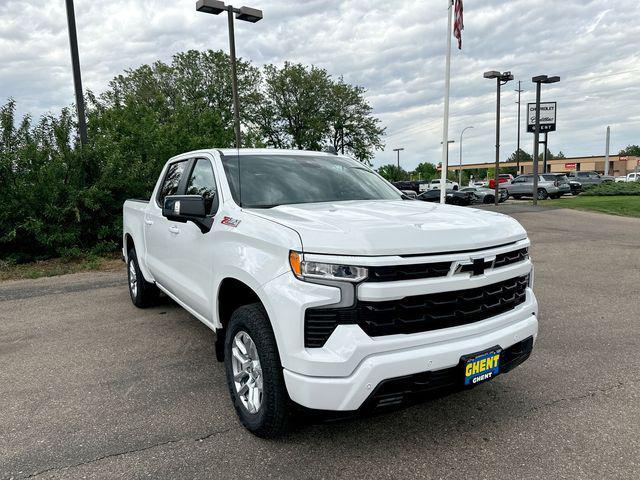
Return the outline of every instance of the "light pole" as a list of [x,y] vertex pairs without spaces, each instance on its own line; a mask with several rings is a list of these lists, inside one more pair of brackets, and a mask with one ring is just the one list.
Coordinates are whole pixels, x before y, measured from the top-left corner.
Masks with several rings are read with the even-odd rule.
[[398,174],[400,171],[400,151],[402,151],[405,149],[403,148],[397,148],[392,150],[397,153],[397,160]]
[[499,159],[500,137],[500,98],[501,86],[514,78],[513,74],[510,72],[501,73],[497,71],[489,71],[484,73],[484,78],[492,79],[496,79],[497,89],[496,121],[496,127],[495,172],[494,199],[496,207],[498,206],[499,200]]
[[262,11],[257,9],[244,6],[238,9],[230,5],[225,5],[224,2],[217,0],[198,0],[196,3],[196,11],[217,15],[224,11],[228,11],[228,23],[230,50],[230,58],[232,78],[232,89],[233,101],[235,138],[236,148],[241,148],[241,141],[240,120],[237,78],[234,25],[234,12],[236,19],[255,23],[263,18]]
[[73,0],[66,0],[66,7],[72,65],[76,101],[76,105],[78,120],[78,126],[81,144],[86,145],[88,139],[85,112],[85,108],[80,68],[76,26],[74,6]]
[[459,182],[459,187],[462,187],[461,177],[462,167],[462,147],[463,135],[466,130],[474,128],[473,126],[466,126],[461,132],[460,136],[459,153],[459,176],[458,174],[459,179],[458,184]]
[[518,106],[517,121],[517,148],[516,153],[517,175],[521,174],[520,173],[519,157],[520,147],[520,135],[521,121],[520,117],[521,111],[521,94],[524,90],[521,87],[521,81],[518,81],[518,89],[514,91],[518,92],[518,101],[516,102]]
[[537,205],[538,195],[537,189],[538,185],[538,166],[539,144],[540,122],[540,107],[541,85],[543,83],[555,83],[560,81],[560,76],[555,76],[549,77],[546,75],[540,75],[532,78],[532,82],[536,84],[536,106],[535,121],[533,155],[533,205]]

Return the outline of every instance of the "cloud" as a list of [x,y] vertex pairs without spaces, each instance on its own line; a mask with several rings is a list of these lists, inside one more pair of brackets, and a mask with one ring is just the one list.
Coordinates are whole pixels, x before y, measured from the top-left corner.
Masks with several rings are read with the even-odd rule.
[[[613,12],[607,0],[526,1],[466,0],[462,51],[454,50],[452,61],[450,138],[456,140],[450,154],[457,162],[459,133],[467,125],[475,126],[464,137],[464,163],[491,161],[494,157],[495,115],[495,84],[481,78],[484,70],[511,70],[517,79],[502,88],[502,159],[515,149],[517,80],[523,81],[523,105],[533,100],[534,92],[531,76],[539,74],[561,75],[561,83],[544,87],[543,99],[558,101],[558,131],[548,136],[551,151],[563,150],[567,155],[603,154],[605,125],[612,125],[612,146],[614,151],[630,143],[639,143],[640,55],[636,39],[640,37],[640,9],[637,0],[619,0]],[[264,20],[255,24],[236,22],[237,54],[259,65],[291,61],[322,66],[335,76],[343,75],[346,81],[367,87],[368,99],[387,130],[386,149],[375,157],[376,166],[394,161],[393,148],[404,147],[400,162],[409,169],[421,161],[439,162],[441,153],[446,2],[442,0],[411,1],[348,0],[252,1],[251,5],[264,10]],[[191,48],[228,49],[226,18],[195,13],[195,0],[103,0],[99,2],[75,0],[84,88],[99,92],[105,89],[112,77],[126,69],[160,59],[167,62],[174,53]],[[40,0],[4,0],[0,5],[0,100],[14,96],[21,112],[39,116],[74,102],[64,2],[48,2],[44,9]],[[533,136],[525,132],[523,119],[522,146],[531,152]]]

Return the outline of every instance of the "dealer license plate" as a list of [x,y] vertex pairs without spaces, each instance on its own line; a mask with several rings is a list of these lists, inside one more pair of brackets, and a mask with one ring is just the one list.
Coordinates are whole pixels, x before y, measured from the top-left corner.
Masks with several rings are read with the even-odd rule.
[[498,375],[500,366],[500,359],[501,349],[497,348],[492,350],[471,356],[463,357],[464,373],[464,385],[474,385],[491,379]]

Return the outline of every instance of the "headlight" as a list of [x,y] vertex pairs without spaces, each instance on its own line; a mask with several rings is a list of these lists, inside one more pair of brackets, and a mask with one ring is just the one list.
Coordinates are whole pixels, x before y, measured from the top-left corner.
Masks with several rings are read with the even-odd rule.
[[291,251],[289,255],[289,262],[292,270],[296,277],[301,280],[312,279],[319,279],[336,281],[359,282],[367,278],[368,273],[367,268],[355,266],[325,263],[309,261],[305,261],[302,253]]

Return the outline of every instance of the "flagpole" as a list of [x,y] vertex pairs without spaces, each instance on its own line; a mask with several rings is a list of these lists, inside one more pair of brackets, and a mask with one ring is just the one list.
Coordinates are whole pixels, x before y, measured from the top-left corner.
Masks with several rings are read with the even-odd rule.
[[446,56],[445,79],[444,112],[443,127],[442,152],[440,191],[440,203],[444,205],[446,197],[446,182],[448,163],[448,137],[449,115],[449,103],[450,81],[451,48],[452,26],[453,0],[446,0],[448,4],[447,48]]

